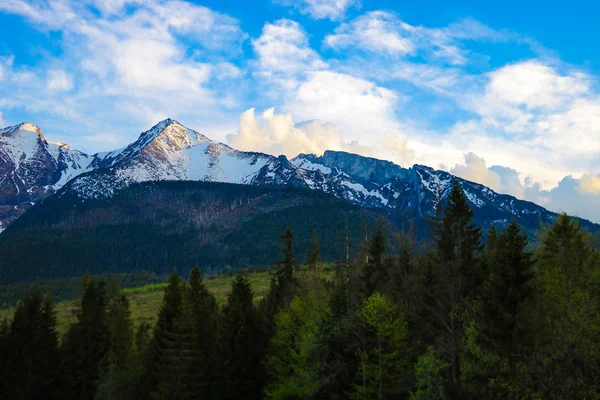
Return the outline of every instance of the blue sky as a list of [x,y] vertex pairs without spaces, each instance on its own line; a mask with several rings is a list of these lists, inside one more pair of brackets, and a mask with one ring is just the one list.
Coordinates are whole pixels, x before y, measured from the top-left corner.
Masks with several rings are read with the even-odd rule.
[[320,153],[326,149],[344,150],[391,160],[406,167],[416,163],[433,166],[551,208],[600,221],[600,156],[600,67],[597,17],[600,6],[581,1],[562,3],[511,0],[500,2],[464,1],[401,2],[381,0],[262,0],[251,3],[231,0],[184,1],[166,0],[2,0],[0,4],[0,126],[27,121],[39,124],[49,141],[62,141],[89,153],[122,147],[161,119],[171,117],[196,130],[238,148],[294,156],[300,152]]

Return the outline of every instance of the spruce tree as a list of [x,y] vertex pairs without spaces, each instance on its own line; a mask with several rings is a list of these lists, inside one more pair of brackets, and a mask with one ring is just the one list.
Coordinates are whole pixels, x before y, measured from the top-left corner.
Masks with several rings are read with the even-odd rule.
[[57,380],[58,350],[58,337],[56,316],[53,303],[49,295],[44,298],[37,283],[28,288],[23,299],[19,302],[9,329],[3,338],[6,348],[6,357],[3,361],[6,371],[6,386],[3,393],[9,398],[16,399],[54,398],[59,395],[56,391]]
[[140,359],[135,356],[133,345],[133,323],[127,298],[121,291],[118,283],[114,277],[109,288],[107,311],[107,325],[109,333],[109,348],[104,375],[99,383],[96,395],[96,400],[113,399],[125,399],[129,397],[139,366]]
[[192,271],[188,282],[188,286],[184,296],[192,311],[192,321],[194,329],[194,335],[197,337],[198,365],[196,369],[197,374],[196,379],[200,392],[201,398],[213,398],[217,389],[215,383],[218,378],[219,372],[218,365],[220,364],[219,359],[220,354],[218,346],[219,322],[219,311],[215,297],[207,288],[200,273],[200,269],[196,266]]
[[363,269],[362,279],[364,283],[364,293],[365,297],[368,297],[385,284],[388,276],[384,263],[384,255],[387,248],[387,238],[384,231],[382,222],[380,221],[377,225],[376,233],[368,244],[368,260]]
[[282,286],[294,282],[294,273],[296,265],[296,256],[293,250],[293,244],[294,236],[292,230],[288,227],[280,236],[280,241],[282,244],[281,252],[282,256],[281,260],[277,262],[278,268],[276,275],[279,283]]
[[173,322],[180,312],[180,308],[183,298],[183,283],[176,270],[173,270],[166,287],[151,341],[148,345],[146,352],[144,363],[144,371],[139,380],[138,385],[137,392],[144,398],[156,391],[159,379],[159,372],[157,369],[162,361],[163,352],[166,347],[166,336],[173,328]]
[[297,290],[297,281],[295,276],[296,262],[296,255],[293,250],[293,233],[289,227],[280,236],[280,241],[282,244],[280,251],[282,259],[276,262],[276,268],[271,277],[270,287],[269,292],[260,304],[261,313],[265,321],[265,334],[267,342],[272,334],[274,329],[273,318],[281,309],[289,304],[296,294]]
[[482,233],[472,220],[474,213],[467,203],[467,199],[459,182],[455,180],[441,223],[436,241],[437,259],[434,263],[432,272],[433,282],[428,289],[430,293],[422,298],[427,301],[422,303],[429,315],[428,324],[435,329],[440,343],[440,354],[446,357],[449,362],[452,385],[451,394],[460,396],[460,355],[462,351],[462,340],[464,319],[461,314],[467,306],[468,302],[475,299],[481,292],[481,287],[485,277],[483,265],[480,259]]
[[133,343],[133,321],[131,317],[131,312],[129,308],[129,302],[126,296],[122,292],[117,281],[113,277],[111,284],[108,298],[107,317],[107,324],[110,335],[109,340],[110,351],[114,354],[119,363],[123,365],[129,358],[131,354]]
[[157,389],[151,394],[151,398],[156,400],[177,399],[187,400],[207,398],[205,388],[204,371],[206,367],[200,347],[193,306],[189,301],[189,297],[185,296],[180,308],[179,314],[175,317],[171,329],[166,331],[164,337],[164,347],[161,352],[161,358],[156,368],[157,372]]
[[223,309],[222,346],[223,352],[223,374],[224,381],[221,386],[223,391],[217,398],[226,399],[261,399],[265,380],[262,362],[265,344],[262,340],[261,335],[260,319],[256,308],[253,303],[253,293],[248,277],[240,273],[234,279],[232,283],[232,289],[228,296],[226,304]]
[[306,254],[307,259],[306,263],[309,269],[315,270],[319,265],[322,261],[321,254],[321,243],[317,233],[315,229],[313,229],[312,232],[311,242]]
[[101,371],[108,365],[101,365],[109,350],[110,342],[110,334],[107,323],[107,293],[104,282],[96,283],[94,279],[88,276],[84,276],[83,283],[83,292],[76,315],[76,322],[71,325],[64,339],[62,349],[62,358],[64,367],[63,376],[63,392],[66,398],[94,398],[101,375]]
[[530,317],[533,321],[541,314],[542,318],[535,330],[540,333],[536,338],[536,351],[531,356],[530,370],[535,371],[535,379],[541,392],[541,397],[568,398],[596,398],[598,391],[598,376],[600,376],[600,348],[597,341],[600,336],[600,256],[593,246],[593,238],[581,229],[577,222],[565,215],[559,215],[556,221],[542,237],[542,245],[537,254],[536,277],[541,304],[536,313],[531,313]]
[[360,362],[354,393],[350,395],[352,399],[375,398],[380,399],[407,397],[410,389],[408,368],[409,364],[408,353],[408,335],[406,323],[403,316],[395,305],[387,298],[376,291],[373,295],[363,301],[363,305],[357,315],[357,324],[360,329],[355,330],[358,334],[359,345],[357,354]]
[[438,253],[442,262],[451,262],[456,261],[460,263],[464,273],[468,279],[468,286],[475,287],[481,283],[481,275],[476,272],[477,268],[477,261],[479,253],[482,248],[481,243],[482,232],[473,221],[474,212],[467,203],[467,199],[459,182],[455,180],[442,221],[440,236],[437,241]]
[[532,293],[531,280],[533,276],[533,268],[534,264],[533,255],[528,249],[529,244],[527,236],[523,234],[522,228],[513,220],[495,240],[492,251],[488,260],[489,275],[485,287],[485,295],[483,296],[485,333],[508,353],[514,353],[512,346],[522,338],[523,332],[517,331],[518,315],[525,303]]

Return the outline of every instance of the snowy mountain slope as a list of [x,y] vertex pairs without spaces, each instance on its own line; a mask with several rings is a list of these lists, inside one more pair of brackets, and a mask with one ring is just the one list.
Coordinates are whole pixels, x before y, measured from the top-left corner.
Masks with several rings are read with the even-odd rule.
[[95,164],[99,164],[106,154],[89,155],[69,148],[67,144],[47,142],[39,127],[30,123],[23,123],[18,125],[0,129],[0,231],[35,202],[53,193],[71,179],[80,174],[92,170]]
[[[494,224],[501,227],[515,218],[529,229],[535,229],[541,221],[547,223],[556,218],[554,214],[535,204],[497,193],[482,185],[460,179],[446,172],[419,165],[405,168],[390,162],[339,151],[327,151],[321,156],[301,154],[289,161],[285,156],[277,157],[263,153],[239,151],[215,141],[168,118],[141,134],[137,140],[122,150],[90,156],[62,145],[47,143],[38,128],[30,123],[0,130],[0,197],[0,221],[4,226],[27,206],[59,189],[58,197],[67,192],[82,200],[110,198],[133,183],[152,181],[202,181],[267,186],[306,188],[331,194],[361,207],[378,209],[392,219],[408,215],[423,222],[426,216],[433,213],[438,201],[445,201],[454,181],[458,180],[474,209],[477,222],[484,227]],[[3,206],[9,217],[3,219]]]
[[224,144],[211,141],[206,136],[185,127],[175,120],[166,119],[144,133],[134,142],[114,156],[106,156],[92,173],[80,177],[71,184],[71,189],[76,191],[81,198],[99,198],[112,196],[114,192],[135,182],[170,180],[189,180],[246,184],[266,186],[271,185],[288,185],[296,187],[306,186],[297,169],[284,156],[276,157],[262,153],[238,151]]

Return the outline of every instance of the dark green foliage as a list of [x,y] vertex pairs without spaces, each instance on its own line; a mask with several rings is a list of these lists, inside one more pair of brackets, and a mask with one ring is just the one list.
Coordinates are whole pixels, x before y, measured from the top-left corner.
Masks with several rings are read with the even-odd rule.
[[481,232],[473,223],[473,214],[459,185],[455,185],[446,208],[433,219],[434,243],[419,243],[411,230],[393,235],[380,226],[359,254],[350,250],[350,225],[345,232],[340,261],[332,270],[326,265],[317,269],[317,236],[307,252],[312,268],[296,268],[296,237],[289,228],[279,237],[281,257],[272,276],[270,293],[256,306],[248,276],[236,274],[226,303],[221,310],[204,283],[199,267],[192,270],[186,283],[174,272],[167,283],[158,319],[151,335],[149,326],[143,323],[134,335],[127,299],[114,281],[108,290],[94,279],[85,275],[75,321],[66,333],[59,353],[54,308],[50,297],[43,298],[38,287],[29,290],[18,305],[12,321],[0,324],[0,393],[10,398],[111,399],[414,399],[600,399],[600,253],[594,246],[594,238],[567,216],[560,216],[555,224],[541,231],[535,248],[515,221],[499,231],[492,227],[487,233],[485,248],[481,246]]
[[238,274],[234,279],[231,292],[223,309],[222,332],[223,369],[222,374],[223,382],[221,383],[222,393],[216,398],[227,399],[258,399],[262,397],[265,375],[262,363],[265,343],[262,342],[261,331],[261,320],[257,310],[253,303],[253,293],[248,278],[242,274]]
[[63,393],[69,393],[69,398],[94,398],[103,369],[108,365],[102,363],[107,361],[106,357],[110,349],[110,333],[107,321],[107,310],[108,296],[104,282],[97,283],[93,278],[85,276],[82,283],[83,291],[76,317],[76,322],[71,325],[65,336],[62,348],[62,358],[64,362],[64,367],[62,373]]
[[280,235],[280,241],[282,245],[281,251],[282,259],[277,262],[278,267],[276,273],[277,280],[280,285],[291,283],[294,279],[294,272],[296,265],[296,255],[293,250],[294,236],[292,231],[289,227]]
[[133,185],[109,200],[94,200],[83,202],[66,194],[61,197],[52,197],[33,207],[0,236],[0,284],[30,282],[39,277],[50,279],[81,276],[85,270],[92,274],[128,273],[145,270],[161,275],[168,275],[174,266],[186,276],[194,265],[199,265],[204,276],[225,271],[229,268],[237,269],[252,266],[266,266],[278,257],[278,234],[288,227],[293,229],[295,245],[298,249],[306,249],[311,242],[313,228],[321,234],[321,255],[324,260],[331,261],[338,258],[336,232],[343,228],[345,219],[351,221],[350,233],[355,234],[358,223],[363,217],[376,218],[376,213],[363,210],[333,196],[309,190],[270,188],[207,182],[151,182]]
[[157,369],[163,360],[163,353],[167,347],[167,334],[173,330],[174,321],[181,311],[181,306],[183,299],[183,283],[181,279],[174,270],[169,279],[160,309],[157,322],[154,329],[152,338],[146,349],[143,371],[138,383],[139,387],[137,390],[144,398],[157,390],[161,372]]
[[201,277],[199,269],[195,266],[190,276],[184,298],[187,303],[192,315],[193,331],[189,334],[196,337],[197,342],[193,348],[198,352],[197,359],[197,364],[194,369],[196,385],[200,398],[214,398],[219,393],[215,383],[219,378],[219,372],[218,366],[221,361],[220,357],[219,328],[219,310],[214,295],[208,290]]
[[57,323],[53,302],[50,296],[43,296],[36,283],[27,292],[25,296],[18,305],[12,322],[3,326],[0,339],[3,343],[2,375],[3,387],[2,393],[9,399],[19,399],[58,398],[58,374],[57,368],[59,361]]
[[384,260],[384,255],[388,246],[388,241],[383,227],[383,223],[379,220],[376,231],[373,237],[368,243],[367,252],[368,256],[363,271],[362,278],[364,286],[364,293],[367,298],[376,291],[382,288],[386,282],[388,276]]
[[157,388],[151,395],[151,399],[168,399],[173,398],[187,400],[202,398],[205,391],[203,386],[207,383],[204,379],[204,372],[205,368],[203,355],[200,349],[200,342],[196,328],[196,320],[193,307],[187,296],[180,307],[180,312],[174,319],[172,328],[164,334],[164,345],[161,351],[161,357],[156,367],[157,373]]
[[321,252],[321,245],[319,237],[315,229],[313,228],[311,241],[310,245],[307,250],[306,259],[306,263],[309,268],[313,269],[317,269],[319,265],[322,261]]
[[489,273],[482,298],[484,317],[483,325],[486,336],[508,353],[514,353],[512,344],[522,342],[524,333],[524,326],[518,326],[518,317],[533,291],[531,284],[534,262],[532,253],[528,249],[528,238],[524,235],[520,226],[514,221],[490,242],[490,235],[488,235],[487,252],[488,269]]

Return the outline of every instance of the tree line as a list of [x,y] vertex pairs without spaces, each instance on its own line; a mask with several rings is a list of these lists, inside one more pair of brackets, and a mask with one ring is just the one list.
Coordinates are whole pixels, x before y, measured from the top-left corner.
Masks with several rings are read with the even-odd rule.
[[353,253],[348,231],[340,234],[340,257],[332,275],[322,273],[319,238],[315,231],[303,265],[297,265],[293,232],[288,229],[281,236],[281,257],[273,271],[268,295],[256,302],[248,277],[243,272],[236,275],[225,304],[221,308],[204,283],[199,268],[194,268],[186,282],[174,272],[168,281],[155,327],[143,324],[135,331],[127,299],[114,281],[108,285],[85,275],[74,321],[60,341],[52,298],[34,285],[21,300],[11,321],[4,320],[0,330],[0,392],[10,399],[479,399],[600,399],[600,256],[592,236],[566,215],[560,215],[552,226],[541,228],[534,247],[516,221],[499,231],[492,227],[486,236],[472,221],[473,214],[459,185],[455,185],[444,208],[440,205],[430,220],[431,240],[418,242],[410,232],[390,236],[382,223]]

